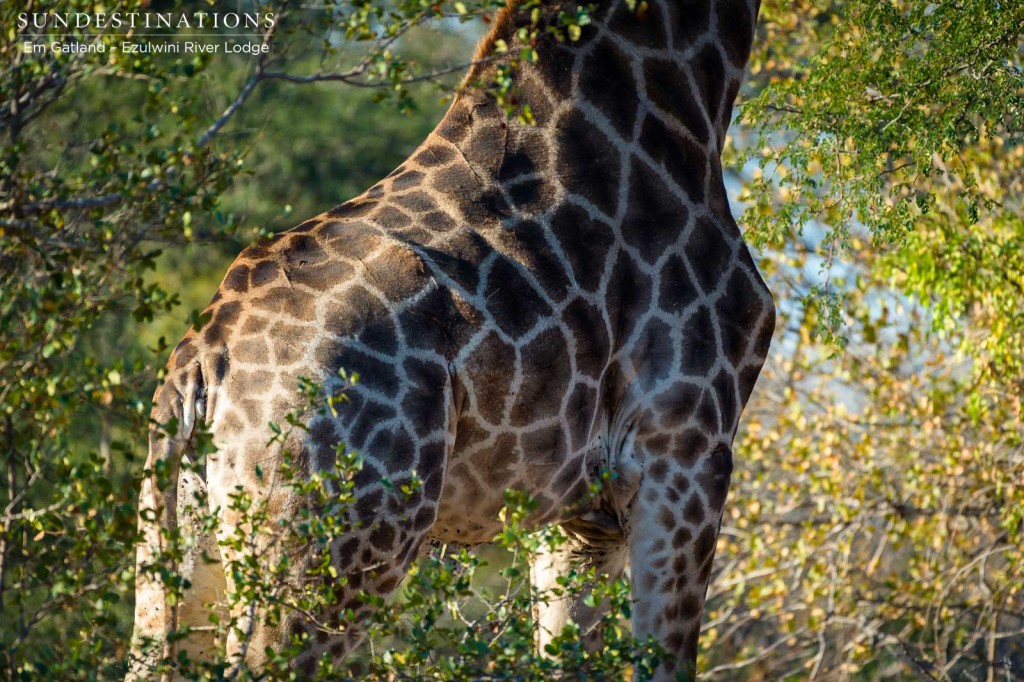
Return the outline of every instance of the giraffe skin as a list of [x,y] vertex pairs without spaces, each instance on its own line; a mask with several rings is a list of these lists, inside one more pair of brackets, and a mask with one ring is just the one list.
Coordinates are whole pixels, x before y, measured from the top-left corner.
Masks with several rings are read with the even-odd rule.
[[[239,520],[227,509],[236,486],[268,502],[273,518],[296,513],[304,501],[268,478],[289,449],[304,474],[333,467],[335,443],[343,442],[364,456],[349,530],[328,548],[338,575],[348,579],[327,622],[351,608],[344,635],[325,632],[296,611],[271,624],[241,606],[234,614],[245,626],[227,637],[228,656],[256,671],[294,635],[309,635],[310,645],[293,663],[300,675],[311,675],[321,655],[342,660],[363,638],[358,623],[371,611],[357,591],[388,597],[426,541],[481,544],[499,531],[505,489],[519,489],[538,501],[532,524],[561,523],[571,542],[536,561],[532,579],[543,588],[575,561],[616,577],[631,564],[634,633],[655,636],[673,656],[656,671],[657,680],[694,676],[701,616],[733,463],[731,446],[739,419],[768,352],[776,310],[729,210],[719,158],[754,34],[758,0],[651,0],[636,14],[618,0],[601,0],[577,43],[560,43],[541,31],[538,63],[523,64],[515,76],[519,104],[530,104],[535,126],[510,119],[480,90],[464,88],[436,129],[399,169],[358,197],[240,253],[209,306],[210,322],[187,333],[173,353],[153,408],[156,423],[175,419],[179,430],[169,438],[153,430],[148,469],[163,461],[174,472],[193,455],[189,439],[198,422],[205,421],[219,450],[197,472],[186,466],[167,491],[144,479],[139,506],[158,512],[140,523],[134,661],[129,679],[140,678],[159,655],[210,656],[214,636],[200,631],[173,645],[165,635],[176,627],[207,624],[202,603],[232,591],[230,572],[199,558],[203,551],[226,563],[237,557],[229,547],[202,536],[195,499],[220,510],[222,540]],[[172,606],[162,585],[146,571],[162,541],[161,526],[199,538],[175,566],[193,582],[181,606]],[[333,416],[310,412],[296,388],[300,376],[315,379],[329,393],[340,390],[339,367],[362,376]],[[583,603],[554,603],[537,608],[541,646],[571,617],[587,630],[600,614]],[[529,17],[514,1],[497,15],[477,57],[491,57],[499,37],[517,54],[516,31]],[[309,430],[269,447],[269,423],[298,409]],[[265,540],[259,549],[270,557],[288,554],[298,583],[314,551]],[[615,475],[594,500],[586,491],[603,468]],[[474,66],[468,78],[487,80],[501,57]],[[392,492],[416,476],[422,484],[412,496]],[[544,2],[541,22],[550,21],[562,3]],[[147,654],[138,645],[146,636],[164,644]]]

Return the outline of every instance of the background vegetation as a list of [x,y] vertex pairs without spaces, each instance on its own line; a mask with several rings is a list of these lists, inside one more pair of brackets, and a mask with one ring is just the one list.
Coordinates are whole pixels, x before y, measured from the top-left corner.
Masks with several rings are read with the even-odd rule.
[[[710,679],[1016,679],[1024,676],[1024,451],[1021,444],[1024,318],[1022,3],[978,0],[934,3],[923,0],[766,1],[728,162],[738,210],[782,313],[772,355],[746,414],[709,603],[700,665]],[[357,193],[396,166],[441,116],[444,93],[482,25],[458,21],[489,10],[488,3],[366,2],[264,5],[288,19],[254,39],[273,44],[269,58],[93,54],[29,56],[21,50],[14,2],[0,6],[0,583],[0,676],[13,679],[119,678],[130,633],[136,493],[144,456],[148,401],[167,350],[206,303],[231,257],[256,236],[286,228]],[[451,571],[430,562],[413,582],[397,632],[414,643],[365,653],[377,670],[456,680],[485,648],[505,672],[537,677],[558,673],[527,653],[516,551],[538,541],[514,532],[501,552],[484,553],[492,566]],[[120,11],[212,9],[205,4],[123,1]],[[33,3],[32,11],[99,11],[87,0]],[[437,606],[467,600],[473,586],[478,597],[464,623]],[[627,644],[609,648],[608,676],[623,675]],[[223,3],[214,9],[252,11],[252,6]]]

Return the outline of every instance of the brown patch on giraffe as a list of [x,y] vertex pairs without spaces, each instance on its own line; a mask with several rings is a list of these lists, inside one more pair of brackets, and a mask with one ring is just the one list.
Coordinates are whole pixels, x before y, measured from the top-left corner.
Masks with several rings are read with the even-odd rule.
[[705,199],[706,155],[703,147],[666,125],[655,116],[649,114],[644,122],[639,140],[640,145],[649,153],[654,160],[660,162],[676,184],[685,191],[691,202],[700,203]]
[[[363,492],[359,494],[354,506],[354,509],[357,519],[364,521],[372,520],[378,514],[384,495],[383,491],[378,489],[371,492]],[[342,555],[350,555],[355,552],[356,542],[349,547],[346,543],[347,550],[342,552]]]
[[497,240],[499,248],[506,253],[510,253],[530,271],[548,296],[556,303],[564,299],[570,290],[570,284],[563,267],[550,245],[550,233],[534,221],[525,220],[518,222],[499,232]]
[[631,166],[630,183],[627,212],[622,225],[623,236],[628,243],[639,250],[642,258],[648,263],[653,264],[679,239],[688,221],[688,212],[685,206],[653,170],[634,156]]
[[468,135],[470,127],[472,104],[466,100],[471,99],[474,93],[470,91],[465,91],[460,93],[438,126],[435,131],[438,137],[454,145],[460,142]]
[[689,428],[674,437],[673,450],[673,455],[677,462],[687,468],[693,467],[697,462],[701,454],[706,451],[708,440],[704,433],[699,430],[693,428]]
[[700,51],[690,63],[692,75],[702,98],[704,108],[713,125],[724,127],[728,124],[728,120],[723,120],[721,116],[723,105],[723,95],[727,80],[724,65],[717,46],[713,45],[707,45]]
[[472,112],[474,123],[473,130],[469,137],[461,142],[458,147],[466,159],[479,165],[490,174],[496,172],[500,165],[505,145],[508,126],[504,116],[492,100],[486,99],[481,103],[475,106]]
[[704,433],[711,434],[716,433],[720,427],[720,420],[717,405],[714,394],[710,391],[705,391],[697,410],[696,415],[698,426]]
[[368,264],[367,280],[374,286],[390,301],[405,301],[422,289],[427,280],[426,268],[422,259],[411,249],[403,244],[396,244],[384,250]]
[[703,523],[705,515],[704,505],[699,495],[692,495],[683,512],[683,519],[694,526],[698,526]]
[[703,562],[713,555],[715,550],[718,532],[716,527],[709,526],[705,526],[697,537],[694,543],[694,551],[693,555],[696,561]]
[[384,204],[372,215],[372,220],[386,230],[392,231],[407,227],[412,224],[412,218],[401,210],[392,205]]
[[275,380],[275,376],[274,372],[266,370],[256,370],[236,369],[232,376],[232,391],[237,391],[241,397],[246,397],[246,392],[261,392],[273,386]]
[[473,387],[477,402],[476,407],[483,419],[492,424],[500,424],[509,398],[513,373],[508,371],[508,363],[516,358],[515,348],[501,339],[498,334],[492,331],[487,333],[475,346],[467,357],[464,365],[466,373],[473,377]]
[[423,181],[425,176],[421,171],[410,169],[403,169],[391,177],[391,190],[399,192],[420,186]]
[[249,426],[259,428],[266,425],[267,419],[263,409],[263,403],[258,400],[250,399],[243,397],[251,394],[253,387],[244,385],[239,383],[232,383],[229,392],[233,401],[239,408]]
[[653,402],[656,412],[659,416],[661,427],[667,431],[671,431],[686,423],[695,410],[700,401],[701,393],[701,388],[691,383],[680,382],[673,385],[656,396]]
[[515,456],[518,449],[514,434],[500,434],[492,446],[475,457],[474,461],[484,465],[478,470],[483,472],[485,482],[493,488],[507,486],[513,474],[512,466],[515,461]]
[[270,332],[271,336],[274,341],[271,346],[271,351],[274,357],[274,363],[281,365],[292,365],[299,361],[305,353],[306,347],[304,341],[310,340],[316,330],[307,327],[278,322],[271,327]]
[[316,319],[316,301],[312,292],[290,286],[283,286],[266,289],[260,297],[250,299],[252,308],[260,309],[276,316],[285,315],[306,322]]
[[659,526],[665,531],[671,531],[678,526],[674,510],[666,506],[662,506],[658,512],[657,519]]
[[583,114],[575,110],[571,110],[560,118],[556,125],[557,146],[562,151],[556,163],[556,171],[567,191],[585,198],[607,216],[613,216],[617,213],[621,168],[621,157],[617,148],[598,128],[585,119]]
[[396,204],[415,213],[425,213],[436,209],[436,202],[428,193],[421,191],[412,191],[412,192],[392,198]]
[[559,99],[571,96],[571,73],[575,60],[575,52],[570,45],[560,44],[554,41],[547,41],[543,43],[548,49],[544,59],[540,60],[536,67],[541,78]]
[[594,292],[598,290],[606,264],[608,254],[616,239],[611,226],[602,220],[592,219],[583,208],[570,204],[563,204],[557,209],[550,222],[552,231],[557,238],[570,263],[574,279],[585,291]]
[[545,142],[538,131],[531,135],[516,136],[527,139],[516,139],[508,144],[498,172],[498,180],[503,183],[523,176],[538,174],[547,162],[547,151],[542,148],[537,150],[536,145]]
[[413,158],[414,162],[425,168],[431,168],[447,164],[455,158],[455,155],[451,148],[441,144],[431,143],[425,145]]
[[319,235],[326,243],[327,251],[334,256],[353,261],[358,261],[367,257],[379,247],[383,235],[380,228],[367,222],[360,221],[354,222],[330,221],[325,223],[320,227]]
[[274,281],[283,276],[283,270],[275,259],[271,258],[254,264],[250,271],[250,287],[255,288],[264,286]]
[[179,370],[184,367],[196,357],[198,350],[195,345],[193,336],[188,333],[177,345],[172,353],[171,362],[175,370]]
[[693,535],[689,529],[684,527],[679,527],[674,532],[672,538],[672,548],[676,550],[682,550],[691,542]]
[[662,112],[675,119],[694,135],[701,144],[707,143],[709,136],[709,129],[701,103],[695,99],[685,72],[673,61],[651,59],[644,62],[644,74],[647,96]]
[[242,326],[240,332],[241,336],[249,336],[261,334],[271,322],[269,318],[256,314],[250,313],[246,315],[245,321]]
[[424,228],[434,232],[447,232],[458,226],[457,221],[443,211],[437,210],[428,213],[422,216],[418,220],[418,224],[422,225]]
[[320,223],[320,218],[314,218],[312,219],[306,220],[301,223],[290,230],[288,232],[299,233],[308,232],[316,228]]
[[690,306],[696,299],[699,293],[686,270],[685,263],[680,256],[673,254],[666,261],[659,274],[659,294],[658,304],[662,311],[672,314],[680,314]]
[[525,213],[538,213],[553,205],[556,194],[556,188],[546,180],[539,178],[531,178],[507,185],[507,190],[513,205],[518,211]]
[[216,345],[224,343],[228,339],[231,329],[231,325],[238,320],[242,305],[236,301],[223,303],[214,313],[213,319],[202,328],[201,332],[205,343],[209,345]]
[[624,251],[620,251],[614,265],[607,289],[607,304],[611,319],[614,344],[616,348],[621,348],[630,337],[639,317],[649,306],[652,293],[649,279],[639,268],[632,258]]
[[319,293],[329,289],[339,283],[352,278],[356,271],[351,264],[338,260],[331,260],[320,264],[301,267],[289,271],[289,278],[292,284],[309,287]]
[[736,392],[735,383],[731,374],[724,367],[716,376],[712,383],[718,399],[718,404],[720,420],[720,429],[722,433],[731,433],[737,424],[739,416],[739,407],[736,403]]
[[547,127],[550,123],[561,98],[552,99],[549,95],[546,84],[538,74],[536,69],[527,68],[519,71],[517,100],[529,103],[534,125],[540,128]]
[[[342,339],[355,337],[374,326],[391,324],[389,311],[379,297],[372,293],[360,284],[356,284],[344,290],[342,294],[330,301],[326,307],[326,331]],[[390,352],[385,347],[382,352]],[[398,348],[395,344],[392,348]]]
[[569,427],[568,432],[571,451],[581,451],[591,440],[591,432],[596,416],[598,397],[596,389],[585,384],[579,383],[574,387],[566,405],[565,412]]
[[518,338],[535,326],[539,318],[548,318],[552,313],[551,308],[521,272],[522,265],[505,258],[499,258],[489,272],[484,291],[488,311],[501,330],[514,338]]
[[270,355],[270,349],[265,338],[260,337],[256,337],[240,341],[232,345],[233,355],[239,362],[247,364],[259,364],[264,365],[268,363]]
[[[565,434],[559,424],[527,432],[520,436],[520,442],[523,455],[530,461],[530,466],[526,473],[529,480],[532,484],[531,490],[539,491],[547,488],[564,461],[567,453]],[[538,500],[540,495],[534,495]]]
[[576,368],[578,372],[592,379],[599,379],[608,362],[611,350],[611,342],[606,325],[600,311],[594,306],[581,298],[575,298],[563,311],[563,322],[569,335],[573,338],[575,345]]
[[[378,205],[375,200],[358,198],[346,202],[328,211],[326,215],[332,218],[343,219],[348,219],[361,218],[367,216]],[[324,226],[332,224],[328,222],[323,224],[320,229],[323,230]]]
[[380,358],[355,348],[344,348],[330,365],[345,369],[349,373],[356,372],[360,377],[359,384],[355,387],[356,391],[360,386],[380,393],[390,398],[398,395],[402,381],[398,369],[389,360]]
[[321,263],[327,260],[328,256],[315,236],[288,231],[289,240],[282,240],[280,248],[286,271],[293,269]]
[[425,438],[443,423],[449,407],[443,399],[449,376],[446,368],[440,365],[415,358],[407,358],[402,366],[406,381],[409,385],[402,406],[403,413],[410,419],[418,437]]
[[704,470],[697,477],[698,483],[705,492],[708,498],[708,503],[712,509],[719,510],[723,508],[728,492],[731,475],[734,467],[732,452],[730,448],[723,444],[719,444],[711,453],[707,459]]
[[448,291],[433,284],[429,284],[427,293],[420,296],[416,304],[405,309],[398,317],[398,324],[406,342],[411,347],[435,351],[446,357],[451,357],[453,348],[459,347],[464,340],[464,328],[459,323],[460,317],[456,314],[453,300]]
[[385,466],[390,474],[394,476],[412,470],[415,463],[416,447],[412,437],[400,424],[394,427],[380,430],[364,448],[367,454]]
[[745,367],[740,373],[739,382],[740,396],[741,404],[745,405],[749,398],[761,370],[761,365]]
[[[580,73],[580,88],[585,99],[594,104],[599,111],[606,116],[613,126],[624,139],[631,139],[640,101],[636,91],[629,89],[609,89],[608,82],[632,82],[634,78],[632,67],[633,58],[620,50],[611,39],[605,39],[596,45],[586,60]],[[631,14],[623,5],[622,9],[628,14]]]
[[714,7],[717,15],[719,31],[719,40],[733,64],[739,68],[743,68],[748,61],[753,41],[754,25],[755,17],[751,16],[747,0],[716,0]]
[[634,367],[638,368],[637,378],[641,387],[646,391],[651,391],[657,383],[666,377],[665,368],[671,367],[674,356],[674,350],[672,342],[672,329],[664,322],[656,318],[651,318],[644,327],[634,347],[632,358]]
[[[463,461],[456,461],[449,472],[450,489],[459,491],[457,495],[460,503],[472,507],[478,507],[488,496],[477,480],[473,470]],[[462,534],[462,529],[455,529],[456,536]]]
[[469,416],[464,416],[459,422],[456,431],[456,438],[453,450],[457,452],[481,452],[484,450],[480,446],[491,438],[491,434],[489,430],[478,424],[474,418]]
[[693,44],[705,33],[709,30],[710,20],[711,0],[669,0],[668,5],[673,15],[671,19],[671,29],[677,48]]
[[713,322],[710,309],[701,304],[693,314],[686,319],[681,331],[682,345],[680,352],[680,370],[684,375],[697,377],[706,375],[714,362],[716,353],[716,347]]
[[249,267],[243,264],[237,264],[230,269],[223,280],[222,286],[229,291],[244,293],[249,290]]
[[[662,49],[666,47],[668,38],[666,31],[667,18],[662,15],[661,6],[657,3],[646,3],[643,14],[631,11],[626,3],[622,2],[616,4],[608,24],[612,32],[641,47],[655,49]],[[678,0],[670,0],[671,5]]]
[[668,464],[662,459],[656,459],[647,471],[650,475],[652,480],[657,483],[662,483],[666,478],[668,471]]
[[521,349],[521,362],[537,372],[523,383],[515,396],[510,415],[512,425],[517,426],[526,426],[540,418],[550,417],[559,414],[562,402],[569,388],[571,368],[568,345],[561,331],[557,327],[544,331],[528,344]]
[[422,250],[437,269],[455,282],[455,284],[471,294],[477,291],[479,280],[478,266],[495,249],[479,234],[464,227],[445,236],[443,248],[423,248]]
[[696,595],[691,593],[687,593],[682,596],[679,605],[679,613],[680,617],[686,620],[690,620],[696,618],[701,614],[702,608],[702,599]]

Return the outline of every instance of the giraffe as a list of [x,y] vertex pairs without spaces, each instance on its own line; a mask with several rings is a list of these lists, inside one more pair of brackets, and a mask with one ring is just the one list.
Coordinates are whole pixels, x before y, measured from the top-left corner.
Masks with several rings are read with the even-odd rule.
[[[260,473],[279,467],[283,450],[296,451],[302,472],[330,469],[338,441],[360,452],[366,463],[354,479],[356,500],[347,533],[328,547],[339,581],[338,610],[351,609],[344,634],[327,634],[296,611],[269,623],[241,607],[226,646],[233,659],[256,671],[294,635],[309,635],[310,646],[292,662],[301,676],[311,674],[321,656],[342,660],[362,639],[358,623],[372,610],[358,592],[388,597],[426,542],[483,543],[498,533],[505,488],[521,490],[537,501],[531,524],[559,523],[571,541],[536,560],[532,580],[543,589],[574,561],[614,577],[631,567],[634,633],[654,636],[673,655],[656,670],[657,680],[693,677],[705,596],[733,465],[732,444],[740,416],[768,352],[776,309],[729,210],[720,156],[753,39],[759,0],[646,0],[631,10],[623,0],[600,0],[577,42],[563,42],[540,30],[536,60],[514,72],[517,102],[530,105],[532,126],[511,118],[483,91],[464,87],[434,131],[393,173],[361,195],[239,254],[207,310],[211,320],[178,343],[154,400],[153,421],[178,425],[171,435],[152,430],[147,468],[168,467],[176,484],[159,491],[152,476],[143,481],[139,506],[157,512],[140,520],[132,680],[143,676],[159,655],[209,656],[213,635],[200,631],[177,643],[166,636],[178,626],[207,624],[202,603],[233,589],[227,566],[236,550],[202,534],[191,499],[220,510],[221,534],[239,521],[228,511],[231,492],[240,488],[266,500],[273,516],[291,514],[304,502],[291,490],[273,488]],[[340,389],[339,368],[362,375],[334,416],[305,412],[308,429],[268,447],[268,423],[303,407],[297,378],[314,377],[327,393]],[[495,17],[467,79],[485,80],[520,47],[517,30],[532,20],[522,0],[511,0]],[[192,582],[177,606],[150,569],[166,529],[176,527],[199,538],[175,566]],[[541,645],[571,618],[587,631],[600,614],[582,603],[553,603],[536,608]],[[205,422],[218,449],[202,466],[180,466],[194,458],[190,437]],[[265,545],[263,552],[289,554],[299,582],[312,549]],[[586,501],[587,489],[603,469],[614,473],[614,482]],[[542,0],[540,23],[550,23],[567,2]],[[418,490],[401,498],[388,492],[385,477],[397,486],[418,480]],[[139,645],[146,637],[164,644],[146,654]],[[505,57],[494,52],[499,39],[510,47]]]

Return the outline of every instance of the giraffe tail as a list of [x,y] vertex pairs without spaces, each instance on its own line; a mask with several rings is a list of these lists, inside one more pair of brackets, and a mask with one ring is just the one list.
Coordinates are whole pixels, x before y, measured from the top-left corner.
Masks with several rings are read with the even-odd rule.
[[[205,471],[192,465],[196,460],[194,438],[199,423],[210,414],[207,388],[200,363],[190,363],[187,367],[171,373],[155,395],[149,435],[149,451],[140,493],[136,555],[136,595],[134,629],[127,681],[155,679],[159,670],[161,680],[171,679],[168,664],[184,651],[193,662],[209,660],[216,651],[215,633],[211,627],[205,603],[223,601],[224,577],[214,533],[204,529],[208,506]],[[190,632],[186,636],[181,630],[187,627]]]

